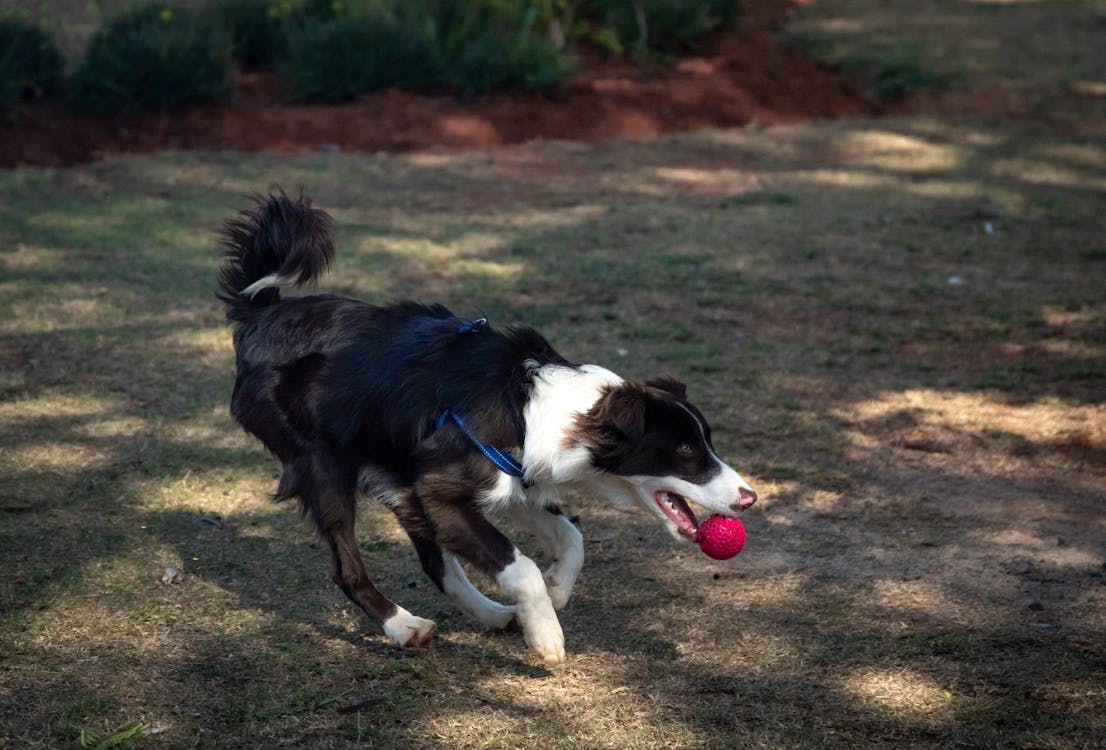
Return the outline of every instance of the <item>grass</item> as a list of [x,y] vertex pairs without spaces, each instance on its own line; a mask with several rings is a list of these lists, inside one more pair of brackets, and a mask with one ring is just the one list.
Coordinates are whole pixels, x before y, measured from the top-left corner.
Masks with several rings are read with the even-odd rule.
[[999,88],[1013,91],[1013,100],[1058,118],[1069,113],[1049,112],[1050,108],[1080,92],[1100,92],[1106,69],[1103,57],[1084,53],[1096,43],[1103,6],[1098,0],[1057,0],[1021,2],[942,2],[938,0],[820,0],[800,5],[788,29],[797,42],[825,61],[862,76],[876,93],[898,96],[945,86],[972,91]]
[[[277,157],[190,153],[119,159],[70,170],[19,170],[0,177],[12,200],[2,208],[4,370],[0,465],[4,682],[0,736],[19,746],[77,744],[76,726],[106,737],[135,721],[160,730],[130,743],[244,746],[287,740],[324,746],[453,747],[807,747],[827,738],[852,746],[1018,743],[1030,736],[1051,747],[1090,747],[1103,725],[1093,706],[1103,687],[1101,530],[1093,521],[1104,466],[1094,457],[1106,369],[1101,289],[1081,248],[1098,244],[1092,167],[1071,166],[1071,185],[1039,183],[1014,167],[1066,142],[1042,131],[903,120],[704,134],[593,146],[545,143],[484,154]],[[274,183],[308,189],[341,223],[340,256],[327,288],[376,299],[417,295],[507,325],[534,317],[570,357],[604,362],[634,377],[666,371],[684,378],[713,421],[719,449],[751,477],[766,499],[748,519],[750,545],[734,563],[715,564],[668,540],[647,518],[615,514],[593,498],[573,498],[589,543],[586,576],[565,618],[571,658],[564,670],[540,667],[517,637],[479,633],[424,581],[394,522],[372,505],[363,509],[362,546],[381,584],[410,609],[438,620],[443,636],[431,651],[397,652],[372,635],[326,579],[326,557],[292,510],[268,505],[276,468],[225,416],[234,357],[211,291],[216,265],[212,231],[253,189]],[[1052,567],[1040,583],[1001,571],[1017,550]],[[972,210],[983,200],[1002,204],[1001,241],[980,233]],[[1041,233],[1066,237],[1067,255],[1041,252]],[[948,451],[904,450],[905,438],[939,441]],[[1017,376],[991,384],[987,374],[1012,362]],[[183,583],[161,584],[165,567],[184,571]],[[1063,220],[1038,206],[1062,200]],[[726,194],[702,196],[698,179]],[[1068,449],[1077,433],[1092,451]]]
[[[23,169],[0,174],[0,476],[0,747],[257,747],[518,748],[1097,747],[1106,729],[1106,600],[1102,488],[1106,483],[1106,304],[1102,297],[1101,212],[1106,145],[1093,128],[1022,118],[1016,123],[915,117],[696,134],[589,146],[547,142],[483,152],[391,156],[180,153],[113,159],[71,170]],[[305,189],[340,222],[339,255],[325,289],[378,301],[415,296],[500,325],[537,323],[568,357],[605,364],[629,376],[678,375],[711,419],[718,450],[749,478],[763,498],[745,518],[749,541],[738,559],[720,564],[672,541],[645,516],[616,513],[594,497],[569,498],[587,540],[584,577],[563,618],[570,657],[563,669],[542,667],[517,636],[481,633],[427,583],[394,520],[372,503],[361,508],[360,543],[377,582],[407,608],[440,624],[434,648],[400,652],[372,633],[327,578],[327,555],[291,508],[269,504],[276,466],[228,420],[234,353],[212,293],[217,267],[213,234],[219,223],[271,185]],[[184,575],[162,584],[167,567]]]

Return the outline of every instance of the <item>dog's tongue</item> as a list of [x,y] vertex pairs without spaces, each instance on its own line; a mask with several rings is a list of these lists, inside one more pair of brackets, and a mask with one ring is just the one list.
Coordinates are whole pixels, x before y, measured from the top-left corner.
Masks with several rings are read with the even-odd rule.
[[666,511],[677,525],[681,533],[693,539],[696,538],[699,525],[697,519],[684,499],[677,494],[665,492],[662,499]]

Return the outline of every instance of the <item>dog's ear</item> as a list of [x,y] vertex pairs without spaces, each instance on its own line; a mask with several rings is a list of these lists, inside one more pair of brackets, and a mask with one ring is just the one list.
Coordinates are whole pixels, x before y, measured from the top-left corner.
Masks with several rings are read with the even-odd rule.
[[588,412],[578,416],[576,429],[570,441],[584,444],[591,454],[593,463],[597,468],[607,471],[616,471],[624,459],[633,452],[645,433],[647,399],[650,399],[648,388],[641,383],[623,383],[607,389]]
[[608,391],[599,404],[598,424],[604,438],[619,443],[633,443],[640,439],[645,431],[645,418],[647,391],[637,384],[623,384]]
[[673,378],[666,376],[646,381],[646,385],[653,388],[667,392],[671,394],[680,400],[687,400],[687,389],[685,384]]

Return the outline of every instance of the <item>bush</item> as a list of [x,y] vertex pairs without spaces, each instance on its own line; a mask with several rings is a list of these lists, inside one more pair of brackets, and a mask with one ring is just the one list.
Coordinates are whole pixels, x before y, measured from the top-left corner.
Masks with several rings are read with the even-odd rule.
[[168,111],[199,103],[217,101],[231,93],[231,42],[226,32],[208,19],[198,17],[183,10],[161,5],[152,5],[135,10],[114,19],[94,35],[81,65],[72,80],[73,105],[84,112],[109,113],[149,110]]
[[436,82],[440,76],[439,66],[427,36],[416,29],[384,16],[342,18],[305,25],[289,37],[287,60],[280,68],[306,99],[328,101],[350,100],[360,93],[394,86],[411,89],[424,88]]
[[404,6],[412,23],[422,21],[430,31],[432,42],[445,74],[444,82],[469,92],[479,93],[508,88],[540,89],[554,86],[572,69],[571,60],[538,31],[537,24],[547,20],[539,10],[537,3],[514,0],[412,0]]
[[[701,0],[694,2],[683,0],[642,0],[641,5],[644,15],[647,48],[666,51],[673,51],[694,47],[699,38],[712,31],[733,27],[739,13],[739,0]],[[585,14],[603,26],[612,29],[624,47],[642,49],[641,29],[635,0],[585,0],[582,9]]]
[[445,82],[472,93],[485,93],[493,90],[510,88],[537,89],[549,88],[561,80],[572,68],[570,60],[549,42],[537,37],[500,34],[479,36],[471,40],[446,67]]
[[0,21],[0,112],[7,112],[22,99],[29,97],[40,97],[55,90],[62,74],[62,57],[55,44],[42,30],[34,26],[14,21]]
[[399,1],[394,7],[394,14],[406,25],[425,28],[441,60],[454,61],[476,40],[497,35],[520,34],[527,35],[529,31],[526,25],[527,15],[524,11],[525,4],[520,0],[409,0],[405,2]]
[[287,45],[285,21],[292,13],[292,6],[273,0],[217,0],[206,8],[205,14],[215,23],[221,26],[230,37],[233,56],[244,69],[254,69],[272,65],[285,50]]
[[443,83],[477,94],[504,88],[540,89],[555,85],[571,68],[568,58],[548,41],[532,32],[532,21],[524,3],[499,0],[412,0],[390,3],[379,0],[374,6],[365,0],[354,5],[315,0],[297,9],[299,23],[290,24],[289,51],[282,71],[305,98],[328,101],[348,100],[363,92],[392,87],[416,90]]

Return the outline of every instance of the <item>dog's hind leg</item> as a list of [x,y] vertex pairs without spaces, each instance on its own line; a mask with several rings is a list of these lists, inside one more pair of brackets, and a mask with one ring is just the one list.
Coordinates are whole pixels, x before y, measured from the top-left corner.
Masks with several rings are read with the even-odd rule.
[[325,457],[315,455],[299,493],[306,509],[313,517],[332,554],[332,578],[347,596],[365,612],[367,616],[381,628],[390,640],[400,646],[415,647],[425,645],[433,639],[436,631],[434,622],[416,616],[391,601],[377,589],[369,577],[355,537],[355,480],[333,461]]
[[559,507],[554,505],[543,508],[517,505],[511,507],[510,514],[517,522],[536,536],[553,561],[543,574],[550,598],[555,609],[562,609],[570,599],[574,585],[584,562],[583,536],[573,523],[564,515]]
[[399,646],[416,647],[426,645],[434,638],[436,631],[435,622],[414,615],[391,601],[375,587],[368,575],[355,539],[352,517],[349,522],[332,525],[322,532],[331,549],[333,556],[332,578],[348,597],[382,628],[387,637]]

